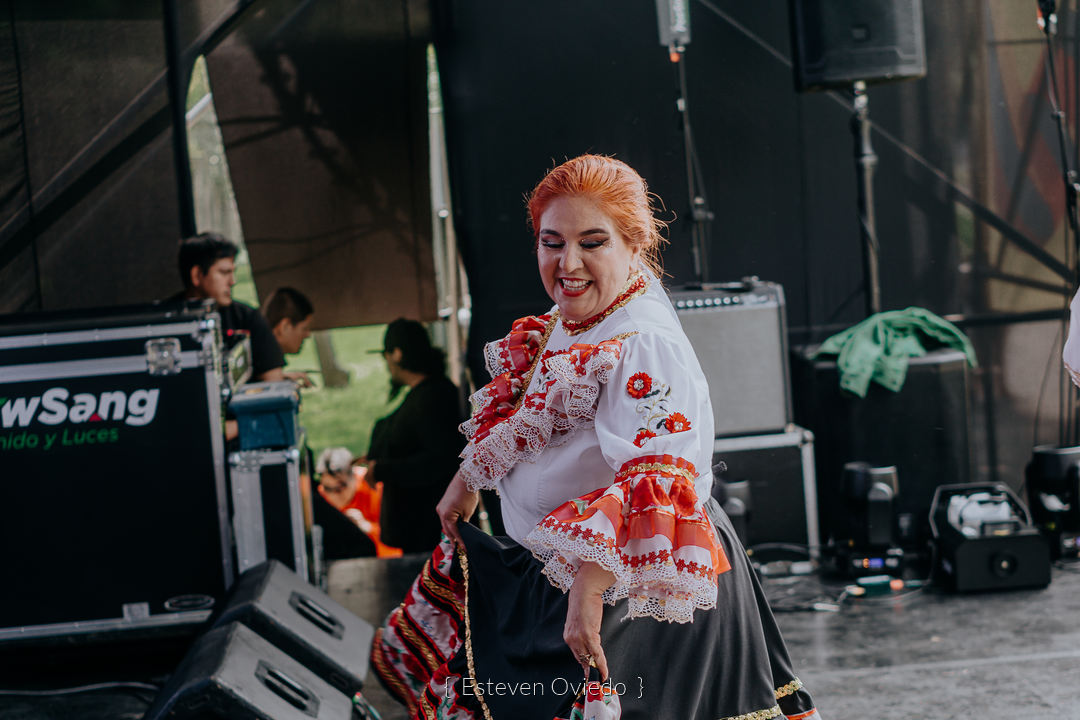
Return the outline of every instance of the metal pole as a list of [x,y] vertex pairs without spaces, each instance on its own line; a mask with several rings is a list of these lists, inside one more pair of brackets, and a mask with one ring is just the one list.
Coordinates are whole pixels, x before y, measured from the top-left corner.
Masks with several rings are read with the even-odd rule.
[[186,127],[186,109],[188,69],[184,64],[179,34],[179,21],[180,15],[177,0],[163,0],[163,10],[167,71],[168,98],[172,123],[172,139],[175,175],[177,186],[181,238],[194,235],[197,231]]
[[868,98],[865,81],[855,81],[854,86],[854,113],[852,119],[856,165],[858,210],[863,251],[863,269],[867,317],[881,311],[879,272],[879,251],[876,234],[873,193],[873,175],[878,160],[871,146]]

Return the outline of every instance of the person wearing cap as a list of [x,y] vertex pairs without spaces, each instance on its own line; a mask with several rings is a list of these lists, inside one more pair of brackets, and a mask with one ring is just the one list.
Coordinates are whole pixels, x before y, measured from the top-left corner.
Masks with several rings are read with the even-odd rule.
[[382,352],[391,378],[391,399],[408,387],[408,394],[395,411],[375,423],[367,458],[367,482],[383,484],[380,518],[381,541],[406,552],[429,552],[440,542],[441,526],[435,508],[456,471],[464,440],[457,430],[461,420],[458,388],[446,377],[444,353],[431,344],[426,328],[417,321],[400,318],[389,324],[385,334]]

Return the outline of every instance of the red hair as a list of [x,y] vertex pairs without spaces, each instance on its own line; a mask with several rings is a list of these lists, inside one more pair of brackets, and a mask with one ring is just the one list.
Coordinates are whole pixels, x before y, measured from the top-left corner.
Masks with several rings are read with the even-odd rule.
[[565,196],[582,196],[593,201],[610,217],[628,244],[642,248],[642,262],[659,278],[662,272],[660,246],[667,241],[660,235],[667,223],[655,217],[657,195],[649,192],[645,180],[629,165],[611,157],[596,155],[583,155],[567,161],[549,171],[530,194],[527,203],[531,228],[538,241],[541,216],[553,199]]

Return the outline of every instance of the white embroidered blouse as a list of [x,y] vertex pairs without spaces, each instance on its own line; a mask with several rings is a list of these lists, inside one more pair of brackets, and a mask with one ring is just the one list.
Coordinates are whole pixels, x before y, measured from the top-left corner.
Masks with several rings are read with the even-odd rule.
[[701,503],[710,494],[713,426],[708,387],[695,354],[659,281],[643,270],[604,313],[578,324],[562,321],[554,308],[549,315],[518,320],[508,338],[487,345],[487,361],[494,380],[472,396],[474,416],[461,427],[471,440],[462,454],[462,472],[470,489],[497,488],[507,533],[539,557],[551,582],[567,591],[582,561],[597,562],[615,574],[616,582],[604,595],[608,603],[628,596],[629,617],[649,616],[665,621],[690,622],[694,608],[715,607],[717,575],[730,567]]

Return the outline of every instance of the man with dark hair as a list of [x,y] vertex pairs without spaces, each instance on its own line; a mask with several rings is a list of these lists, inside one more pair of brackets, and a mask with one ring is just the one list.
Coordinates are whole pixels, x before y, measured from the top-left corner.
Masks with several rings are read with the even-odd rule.
[[[310,336],[313,317],[313,306],[306,296],[292,287],[281,287],[274,291],[263,304],[262,313],[271,329],[272,333],[282,352],[287,355],[299,353],[305,339]],[[284,377],[294,381],[304,387],[312,387],[313,384],[307,374],[301,371],[284,371]]]
[[305,339],[310,336],[310,328],[313,315],[313,306],[306,296],[292,287],[280,287],[272,293],[262,306],[262,312],[268,323],[283,352],[287,354],[295,354],[299,352]]
[[430,552],[440,541],[441,527],[435,508],[456,470],[464,440],[457,428],[461,420],[458,388],[445,376],[445,360],[441,350],[431,345],[426,329],[417,321],[398,319],[388,325],[382,350],[391,376],[391,398],[407,387],[410,391],[396,411],[374,424],[368,456],[367,482],[383,482],[380,522],[382,543],[408,552]]
[[236,340],[238,335],[247,333],[250,337],[252,354],[252,379],[259,381],[274,381],[284,379],[284,357],[270,328],[257,310],[232,299],[232,288],[236,284],[235,263],[238,247],[219,234],[209,232],[187,238],[180,242],[178,254],[178,268],[185,290],[174,299],[209,299],[214,301],[221,318],[226,344]]

